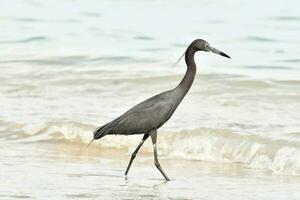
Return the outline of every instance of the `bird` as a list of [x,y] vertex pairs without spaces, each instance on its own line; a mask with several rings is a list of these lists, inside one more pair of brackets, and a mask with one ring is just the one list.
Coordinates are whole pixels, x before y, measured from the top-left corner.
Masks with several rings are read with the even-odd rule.
[[89,145],[95,140],[102,138],[107,135],[127,135],[144,134],[142,139],[135,150],[132,154],[129,163],[125,172],[125,179],[133,162],[138,152],[144,143],[150,136],[152,141],[154,156],[154,163],[156,167],[164,177],[166,181],[171,181],[162,168],[158,160],[157,145],[157,137],[158,129],[164,125],[171,117],[193,84],[196,72],[196,64],[194,59],[195,53],[199,51],[210,52],[229,58],[231,57],[226,54],[212,47],[209,43],[202,39],[195,39],[188,47],[182,57],[185,56],[185,60],[187,67],[186,73],[180,83],[175,88],[158,94],[136,105],[120,116],[100,127],[96,128],[93,134],[93,138],[90,142]]

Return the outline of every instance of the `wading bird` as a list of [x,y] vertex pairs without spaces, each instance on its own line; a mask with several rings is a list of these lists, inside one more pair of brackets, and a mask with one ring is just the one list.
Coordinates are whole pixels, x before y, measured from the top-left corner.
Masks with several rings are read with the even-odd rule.
[[189,90],[193,82],[196,72],[196,65],[194,60],[194,56],[197,51],[201,51],[212,52],[228,58],[230,58],[228,55],[210,46],[210,44],[204,40],[200,39],[197,39],[190,44],[184,54],[187,67],[187,70],[182,80],[177,87],[171,90],[163,92],[148,99],[138,104],[114,120],[98,128],[94,132],[94,137],[90,143],[91,144],[93,140],[101,138],[105,136],[114,134],[125,135],[144,134],[143,138],[132,155],[125,173],[126,177],[136,155],[146,139],[150,136],[152,140],[154,155],[154,164],[168,182],[170,180],[161,167],[158,160],[156,143],[157,139],[157,130],[168,121]]

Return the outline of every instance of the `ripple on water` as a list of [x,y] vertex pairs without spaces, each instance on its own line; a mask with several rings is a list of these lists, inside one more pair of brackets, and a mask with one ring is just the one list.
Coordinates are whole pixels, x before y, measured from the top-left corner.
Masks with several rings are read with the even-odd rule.
[[134,39],[137,40],[145,40],[143,41],[147,40],[145,41],[154,40],[154,38],[153,37],[145,36],[135,36]]
[[299,21],[300,19],[300,17],[296,16],[275,16],[277,17],[273,17],[269,18],[272,20],[281,21]]
[[268,66],[256,65],[245,65],[242,67],[252,69],[265,69],[280,70],[290,70],[294,69],[293,67],[283,66],[274,66],[276,65],[272,66]]
[[300,63],[300,59],[294,58],[296,59],[287,59],[279,60],[279,62],[292,63]]
[[32,36],[34,37],[29,37],[24,39],[16,40],[0,41],[0,44],[8,44],[23,43],[27,43],[34,42],[39,41],[37,42],[45,41],[49,40],[49,38],[42,36]]
[[264,42],[277,42],[277,40],[275,39],[270,38],[266,37],[258,36],[251,36],[243,38],[248,41]]
[[80,193],[78,194],[67,194],[64,196],[71,198],[71,199],[82,198],[88,198],[93,197],[95,196],[88,193]]
[[92,17],[97,18],[102,17],[102,14],[97,12],[84,12],[80,14],[87,17]]
[[16,22],[31,23],[77,23],[80,21],[77,19],[70,18],[68,19],[49,19],[43,18],[25,17],[18,17],[4,16],[0,18],[3,20],[7,20]]
[[30,199],[33,197],[26,195],[12,195],[8,197],[14,198],[21,199]]
[[135,58],[128,56],[106,56],[90,57],[82,55],[76,55],[72,56],[62,56],[50,57],[34,59],[18,59],[6,60],[0,61],[0,63],[18,63],[43,66],[44,65],[62,65],[66,66],[83,65],[89,65],[108,64],[116,64],[129,63],[152,62],[152,63],[157,61],[153,59],[144,59],[146,58],[136,59]]

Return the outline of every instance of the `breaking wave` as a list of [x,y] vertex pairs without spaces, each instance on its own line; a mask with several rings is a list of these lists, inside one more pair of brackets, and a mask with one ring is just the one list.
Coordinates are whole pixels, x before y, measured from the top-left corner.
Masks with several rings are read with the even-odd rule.
[[[222,163],[237,163],[249,168],[261,170],[270,170],[277,174],[296,175],[300,175],[300,142],[283,139],[266,138],[261,136],[237,133],[224,129],[218,129],[199,128],[192,130],[185,130],[177,132],[160,131],[158,141],[159,152],[163,157],[185,159],[206,161]],[[92,131],[95,127],[92,125],[74,122],[52,122],[36,127],[31,127],[15,124],[11,124],[5,129],[1,129],[1,133],[9,131],[13,134],[1,135],[7,140],[16,140],[20,139],[24,142],[57,141],[82,143],[84,146],[92,139]],[[132,152],[139,142],[142,136],[136,135],[134,136],[107,136],[100,140],[95,141],[92,148],[113,148],[124,149],[125,151]],[[152,152],[152,147],[149,141],[143,146],[142,151],[147,152]]]

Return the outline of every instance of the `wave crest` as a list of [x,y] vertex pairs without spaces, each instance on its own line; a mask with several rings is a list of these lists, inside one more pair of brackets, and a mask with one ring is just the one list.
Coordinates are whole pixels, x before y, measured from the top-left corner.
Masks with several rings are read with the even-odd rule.
[[[236,163],[241,164],[248,168],[252,168],[262,170],[270,170],[277,174],[300,175],[300,143],[282,139],[277,139],[267,138],[256,135],[247,135],[233,132],[226,129],[218,129],[199,128],[192,130],[186,130],[177,132],[159,131],[158,145],[159,153],[166,157],[206,161],[224,163]],[[32,142],[43,140],[77,142],[87,144],[92,138],[92,131],[95,127],[91,125],[74,122],[62,122],[60,123],[53,122],[34,128],[18,126],[16,133],[20,134],[22,128],[23,134],[28,136],[22,140],[28,140]],[[95,145],[104,148],[116,148],[125,150],[131,152],[135,149],[142,137],[141,135],[127,136],[107,136],[100,140],[95,141]],[[141,151],[148,152],[152,152],[152,147],[150,142],[146,142]]]

